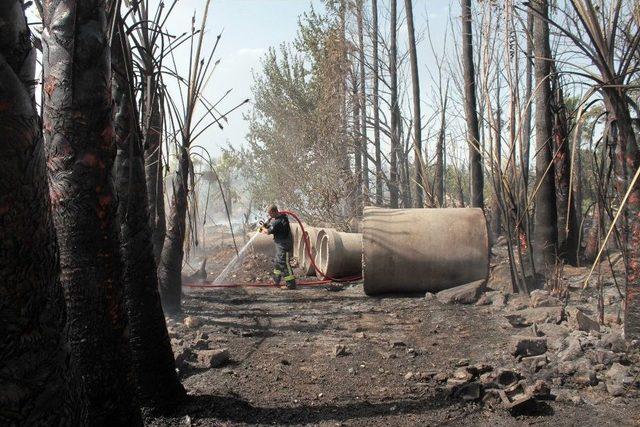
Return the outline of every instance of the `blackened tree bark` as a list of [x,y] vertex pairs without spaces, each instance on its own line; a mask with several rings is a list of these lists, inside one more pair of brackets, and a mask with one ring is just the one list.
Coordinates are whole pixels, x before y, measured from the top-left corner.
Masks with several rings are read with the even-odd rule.
[[32,44],[21,0],[11,0],[0,3],[0,116],[0,364],[2,371],[0,377],[0,425],[77,425],[86,423],[81,416],[84,405],[77,392],[73,394],[71,375],[65,343],[65,301],[59,279],[59,270],[55,233],[52,220],[40,123],[34,99],[36,51]]
[[496,89],[496,106],[494,124],[494,128],[492,164],[492,172],[495,191],[491,206],[491,226],[494,240],[502,234],[502,219],[500,205],[500,194],[502,183],[502,146],[501,142],[502,130],[502,112],[500,102],[500,81],[498,77]]
[[525,82],[525,109],[522,127],[522,143],[521,164],[523,180],[524,193],[523,204],[526,204],[526,200],[527,188],[529,180],[531,133],[531,109],[532,101],[530,103],[532,91],[533,59],[533,11],[528,8],[527,15],[527,34],[526,53]]
[[566,111],[562,90],[558,76],[554,75],[552,82],[553,106],[552,110],[553,130],[553,146],[556,153],[554,157],[555,184],[558,228],[558,255],[570,264],[576,266],[577,262],[578,238],[578,228],[574,197],[570,197],[571,153],[571,149],[569,145],[569,134]]
[[144,102],[150,105],[147,119],[143,120],[145,131],[143,132],[145,161],[146,187],[149,210],[149,222],[151,227],[154,258],[158,263],[163,246],[166,230],[166,221],[165,217],[162,148],[163,119],[160,106],[160,96],[155,89],[156,85],[152,84],[150,89],[155,91],[152,95],[147,89],[143,96],[150,98]]
[[145,153],[145,167],[149,213],[149,221],[151,229],[155,260],[158,264],[164,242],[166,227],[164,196],[164,179],[162,156],[163,119],[162,105],[163,101],[162,91],[159,86],[158,81],[162,64],[152,57],[158,38],[158,31],[150,31],[150,27],[156,24],[149,17],[149,12],[147,6],[142,5],[139,12],[140,24],[140,45],[138,52],[141,58],[141,93],[142,137]]
[[434,188],[436,204],[439,207],[444,207],[445,194],[444,179],[444,166],[445,132],[446,107],[441,109],[440,115],[441,121],[440,128],[436,145],[436,159],[434,177]]
[[383,202],[383,192],[382,159],[381,153],[380,130],[379,105],[379,69],[380,65],[378,48],[379,40],[378,11],[377,4],[377,0],[372,0],[372,50],[373,57],[372,61],[373,75],[373,92],[372,96],[373,108],[374,142],[375,154],[376,186],[376,205],[380,206]]
[[462,62],[464,78],[465,98],[464,102],[467,127],[467,137],[469,149],[471,207],[484,208],[483,185],[482,155],[479,143],[480,139],[477,111],[475,72],[473,60],[471,8],[471,0],[461,0],[462,12]]
[[398,164],[399,152],[401,148],[400,133],[400,121],[398,104],[397,71],[397,0],[391,0],[390,21],[390,39],[389,62],[391,107],[390,131],[391,135],[390,156],[390,171],[389,182],[390,204],[390,208],[398,208],[399,200],[399,181]]
[[422,145],[421,132],[422,128],[421,121],[420,90],[418,65],[413,14],[412,0],[405,0],[405,7],[407,18],[408,37],[411,71],[412,86],[413,106],[413,122],[414,144],[415,192],[415,207],[424,207],[423,187],[425,187],[426,181],[423,176]]
[[557,222],[554,166],[552,162],[552,130],[550,72],[550,61],[551,55],[549,42],[548,9],[548,0],[533,0],[531,4],[535,10],[534,25],[535,78],[537,90],[535,98],[536,154],[536,178],[539,187],[535,197],[534,232],[533,246],[536,269],[543,274],[549,274],[556,264],[557,244]]
[[358,52],[359,56],[359,92],[358,96],[360,112],[360,126],[361,150],[362,162],[362,180],[363,204],[368,205],[370,201],[369,176],[368,149],[367,126],[366,95],[365,48],[364,39],[363,10],[363,0],[358,0],[357,5],[358,42],[359,48]]
[[182,289],[181,274],[184,251],[183,245],[186,231],[186,216],[188,200],[188,178],[190,163],[187,146],[181,145],[179,149],[178,165],[172,183],[172,191],[167,231],[158,270],[160,289],[164,311],[169,314],[177,314],[181,312],[181,301]]
[[111,101],[110,53],[104,0],[59,0],[44,3],[43,59],[44,71],[44,133],[53,217],[60,249],[61,283],[64,289],[67,306],[71,363],[80,380],[80,386],[88,400],[87,413],[91,425],[141,425],[142,421],[129,379],[130,363],[123,298],[116,209],[117,205],[111,175],[115,151]]
[[355,68],[352,71],[352,102],[353,106],[352,110],[353,120],[353,127],[352,131],[354,146],[354,169],[355,197],[355,202],[354,211],[355,215],[359,217],[362,213],[363,208],[362,197],[362,137],[360,120],[359,89],[358,87],[359,77]]
[[114,101],[114,124],[117,153],[114,167],[118,197],[118,212],[125,297],[130,329],[129,341],[131,350],[133,371],[139,399],[143,405],[161,406],[180,401],[185,392],[176,375],[174,359],[158,292],[158,280],[149,223],[143,150],[138,125],[133,84],[134,80],[130,47],[127,42],[122,23],[118,22],[112,42],[112,90]]

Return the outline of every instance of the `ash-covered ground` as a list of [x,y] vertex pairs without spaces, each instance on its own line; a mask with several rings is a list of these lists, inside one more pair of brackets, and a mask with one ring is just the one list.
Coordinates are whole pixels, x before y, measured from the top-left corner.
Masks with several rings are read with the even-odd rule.
[[[167,319],[181,379],[188,392],[188,399],[166,414],[146,414],[146,424],[155,426],[282,425],[364,426],[389,425],[640,425],[639,372],[640,351],[621,338],[622,295],[608,267],[601,268],[602,299],[595,287],[581,289],[588,268],[565,267],[553,292],[537,291],[529,297],[511,293],[505,247],[494,247],[491,278],[484,294],[473,287],[439,295],[373,298],[365,295],[360,283],[329,290],[322,286],[306,287],[293,291],[270,288],[186,289],[183,318]],[[241,284],[264,279],[271,267],[269,259],[247,259],[235,277]],[[207,256],[210,279],[222,269],[235,252],[227,246]],[[597,324],[599,299],[604,309],[604,325]],[[622,262],[613,264],[618,278],[622,278]]]

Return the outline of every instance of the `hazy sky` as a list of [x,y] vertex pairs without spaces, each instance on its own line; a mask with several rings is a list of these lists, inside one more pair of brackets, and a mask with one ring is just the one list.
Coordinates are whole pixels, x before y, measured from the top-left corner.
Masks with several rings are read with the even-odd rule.
[[[233,90],[225,105],[231,107],[246,98],[251,98],[252,69],[260,69],[260,60],[270,46],[276,46],[284,42],[290,42],[295,38],[299,16],[313,5],[318,9],[322,9],[322,0],[212,0],[207,27],[207,40],[213,42],[217,33],[224,32],[216,55],[221,61],[206,90],[207,98],[216,99],[229,89]],[[455,11],[453,16],[458,16],[459,1],[431,0],[414,0],[414,12],[417,33],[425,33],[428,18],[437,49],[441,49],[442,38],[450,15],[449,8]],[[215,151],[228,141],[237,146],[243,143],[248,127],[242,118],[242,114],[238,111],[229,117],[229,121],[224,130],[215,129],[203,135],[197,143]],[[181,0],[168,25],[170,31],[177,34],[188,30],[191,24],[191,17],[196,10],[199,23],[205,0]],[[429,88],[427,69],[435,64],[428,42],[424,38],[418,50],[420,72],[423,77],[422,92],[427,103]],[[388,0],[379,0],[381,20],[388,7]],[[400,44],[406,40],[406,28],[400,27],[398,37]],[[402,14],[404,1],[398,1],[399,10]],[[243,110],[248,111],[252,106],[248,105]],[[189,58],[183,58],[186,65]]]

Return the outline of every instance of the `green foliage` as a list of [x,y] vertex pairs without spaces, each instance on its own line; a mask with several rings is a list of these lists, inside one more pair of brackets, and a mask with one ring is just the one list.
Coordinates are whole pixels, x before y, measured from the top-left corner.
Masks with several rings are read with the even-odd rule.
[[343,142],[341,127],[340,81],[344,79],[340,40],[336,21],[330,15],[322,16],[312,10],[301,18],[297,38],[293,44],[270,49],[263,59],[261,72],[256,74],[252,89],[255,102],[252,112],[246,116],[250,124],[248,138],[252,160],[250,185],[257,204],[264,205],[275,203],[285,208],[301,212],[306,218],[339,223],[344,221],[341,208],[348,195],[348,180],[340,172],[340,146]]

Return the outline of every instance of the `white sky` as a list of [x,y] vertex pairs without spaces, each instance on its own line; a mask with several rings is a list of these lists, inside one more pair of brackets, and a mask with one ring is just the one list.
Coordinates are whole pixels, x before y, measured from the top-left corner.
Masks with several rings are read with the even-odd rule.
[[[298,26],[298,17],[313,6],[317,9],[323,9],[322,0],[212,0],[209,15],[206,39],[211,47],[216,35],[224,31],[216,56],[221,61],[205,91],[207,98],[216,100],[229,89],[233,89],[232,93],[221,106],[221,110],[234,106],[246,98],[251,98],[252,69],[259,70],[261,59],[269,47],[294,40]],[[443,0],[414,0],[415,25],[417,33],[425,33],[428,17],[436,49],[442,49],[442,40],[452,7],[455,12],[454,17],[458,16],[459,2]],[[235,146],[243,145],[248,128],[242,117],[242,112],[248,112],[251,106],[246,106],[232,114],[224,130],[213,128],[202,136],[196,143],[204,146],[213,154],[228,141]],[[196,21],[199,25],[205,0],[181,0],[168,23],[169,31],[176,34],[189,30],[193,13],[197,14]],[[423,38],[417,50],[422,81],[423,102],[430,102],[428,67],[433,67],[434,61],[428,42]],[[387,14],[388,0],[379,0],[380,26],[387,24],[384,18]],[[407,39],[406,26],[399,28],[398,40],[402,45]],[[403,0],[398,0],[399,13],[403,15]],[[188,66],[188,58],[183,56],[184,66]],[[370,2],[366,0],[366,8],[370,7]]]

